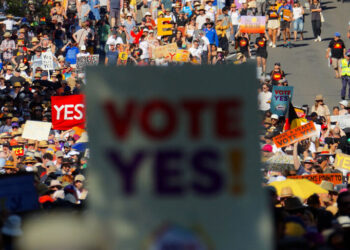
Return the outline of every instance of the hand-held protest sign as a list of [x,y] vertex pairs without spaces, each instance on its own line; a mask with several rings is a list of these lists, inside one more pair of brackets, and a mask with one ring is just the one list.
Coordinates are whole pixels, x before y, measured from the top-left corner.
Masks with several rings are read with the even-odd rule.
[[176,54],[174,60],[178,62],[189,62],[190,58],[190,54],[188,50],[177,49],[176,52]]
[[165,17],[167,18],[158,18],[157,21],[157,35],[160,36],[167,36],[172,35],[172,24],[170,24],[171,18],[169,17]]
[[[259,183],[257,130],[257,119],[249,115],[255,111],[255,65],[244,64],[237,67],[230,65],[221,65],[217,67],[150,67],[100,68],[92,69],[87,72],[87,111],[89,139],[91,147],[90,171],[91,209],[102,221],[107,220],[112,227],[111,238],[114,249],[214,249],[218,250],[237,249],[245,250],[258,249],[270,249],[270,226],[263,193]],[[234,79],[243,84],[238,88],[228,79]],[[218,74],[223,81],[216,85]],[[169,234],[174,236],[173,241],[167,240]],[[129,228],[133,232],[125,234],[125,228]],[[183,78],[179,82],[179,74]],[[123,74],[121,78],[114,77]]]
[[308,138],[314,136],[316,129],[314,124],[311,120],[309,123],[287,131],[272,138],[277,148],[285,147],[298,141],[300,141]]
[[165,58],[169,58],[172,60],[175,56],[178,49],[177,50],[177,45],[176,43],[172,43],[170,44],[153,48],[152,55],[153,58],[156,59]]
[[350,115],[341,115],[337,116],[330,116],[331,123],[332,122],[338,122],[339,127],[342,129],[349,128],[350,126]]
[[272,114],[276,114],[280,116],[284,116],[286,113],[288,109],[290,100],[292,99],[293,93],[293,87],[291,86],[273,86],[272,92],[271,103],[271,112]]
[[81,128],[85,128],[85,99],[84,95],[71,95],[67,96],[51,96],[52,121],[53,129],[62,130],[67,130],[72,128],[76,126]]
[[24,147],[23,145],[19,146],[21,145],[14,145],[16,146],[11,146],[11,150],[14,152],[16,156],[23,156],[24,154]]
[[320,184],[323,180],[326,181],[332,182],[335,185],[342,184],[342,174],[340,173],[332,173],[328,174],[319,174],[307,175],[303,175],[289,176],[286,178],[293,179],[307,179],[315,183],[316,184]]
[[343,169],[350,170],[350,155],[341,153],[337,153],[336,156],[334,163],[334,167]]
[[99,55],[97,54],[95,55],[81,56],[77,57],[77,63],[76,68],[77,66],[77,72],[83,72],[85,66],[91,66],[98,65],[99,61]]
[[51,51],[47,51],[42,53],[42,64],[41,66],[43,70],[52,70],[54,69],[53,62],[53,55]]
[[52,125],[52,123],[50,122],[43,122],[37,121],[27,120],[24,127],[23,131],[22,138],[36,140],[40,141],[43,140],[48,140],[48,138]]
[[241,16],[240,26],[239,28],[241,33],[265,33],[265,29],[266,17],[264,16]]

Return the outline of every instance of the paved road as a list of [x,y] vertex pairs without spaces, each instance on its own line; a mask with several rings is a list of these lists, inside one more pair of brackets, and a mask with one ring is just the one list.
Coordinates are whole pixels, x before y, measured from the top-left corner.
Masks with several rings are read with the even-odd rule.
[[343,3],[343,4],[334,0],[331,1],[325,0],[323,2],[325,21],[322,25],[322,42],[314,42],[311,24],[310,15],[307,15],[305,19],[305,26],[304,41],[297,41],[292,49],[280,47],[268,49],[269,56],[267,70],[272,70],[274,62],[281,62],[282,67],[287,74],[287,79],[290,85],[294,86],[294,99],[293,104],[297,105],[308,104],[311,108],[315,95],[324,94],[326,104],[331,108],[339,103],[340,97],[341,80],[334,78],[334,74],[331,68],[329,68],[325,56],[329,41],[332,38],[335,31],[340,32],[347,48],[350,48],[350,42],[346,35],[348,24],[350,20],[350,1]]

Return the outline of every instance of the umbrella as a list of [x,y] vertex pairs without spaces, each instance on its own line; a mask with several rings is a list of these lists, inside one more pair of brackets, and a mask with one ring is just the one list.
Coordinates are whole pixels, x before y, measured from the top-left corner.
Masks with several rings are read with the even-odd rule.
[[322,188],[318,185],[306,179],[288,179],[284,181],[276,181],[269,184],[270,186],[274,186],[276,189],[279,196],[283,187],[290,187],[292,190],[294,195],[299,197],[303,199],[307,199],[307,198],[315,193],[318,194],[328,194],[328,191]]

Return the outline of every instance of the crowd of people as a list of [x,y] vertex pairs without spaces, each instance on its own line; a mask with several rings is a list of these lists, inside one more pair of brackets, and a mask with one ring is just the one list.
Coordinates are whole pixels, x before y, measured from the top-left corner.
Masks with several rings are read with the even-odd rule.
[[[331,121],[331,116],[346,115],[350,113],[350,104],[345,100],[347,87],[350,83],[350,54],[337,31],[329,44],[326,56],[331,62],[336,77],[342,80],[341,100],[338,107],[328,108],[322,95],[317,95],[309,116],[306,110],[304,119],[313,120],[317,129],[317,135],[284,148],[277,148],[272,138],[286,131],[288,120],[270,112],[271,91],[273,86],[288,86],[288,81],[280,63],[275,63],[271,73],[266,72],[267,49],[279,46],[292,48],[297,39],[304,40],[304,13],[310,12],[314,42],[322,42],[321,31],[323,19],[321,3],[317,0],[306,1],[305,5],[293,0],[257,1],[187,0],[182,1],[164,0],[24,0],[23,17],[16,17],[6,12],[6,18],[0,22],[0,50],[1,54],[0,93],[1,120],[0,131],[0,174],[5,176],[29,173],[34,174],[35,185],[39,199],[40,208],[47,211],[62,208],[77,210],[84,208],[88,193],[86,186],[86,166],[89,154],[87,147],[81,147],[86,141],[86,131],[76,127],[65,131],[51,130],[48,139],[40,141],[29,140],[22,137],[24,124],[28,120],[51,122],[51,97],[80,94],[85,82],[84,72],[80,70],[78,63],[80,57],[98,55],[99,64],[118,66],[129,65],[217,64],[233,63],[227,59],[233,56],[235,63],[245,63],[255,52],[258,77],[261,81],[258,97],[260,114],[262,118],[261,148],[264,166],[264,185],[268,191],[274,213],[276,246],[280,249],[348,249],[350,236],[350,195],[346,172],[334,168],[335,155],[340,152],[350,154],[350,132]],[[343,183],[337,186],[326,180],[320,185],[328,194],[314,194],[304,200],[293,193],[292,187],[285,187],[280,193],[270,184],[276,181],[284,181],[289,176],[319,174],[323,173],[342,173]],[[6,247],[11,246],[11,239],[21,235],[19,228],[21,217],[5,210],[0,221],[3,242]],[[266,32],[261,34],[247,34],[240,30],[241,16],[266,16]],[[187,52],[187,57],[172,57],[156,50],[173,44],[176,48],[175,53]],[[44,56],[51,54],[52,67],[47,65]],[[15,147],[23,147],[24,153],[20,156],[14,151]],[[271,164],[275,158],[281,158],[284,164]],[[7,11],[7,1],[1,1],[3,10]]]

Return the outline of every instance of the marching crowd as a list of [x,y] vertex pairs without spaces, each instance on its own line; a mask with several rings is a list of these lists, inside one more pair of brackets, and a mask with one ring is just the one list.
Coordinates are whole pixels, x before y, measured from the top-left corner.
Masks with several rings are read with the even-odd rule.
[[[310,12],[314,38],[314,42],[321,42],[321,26],[324,21],[321,3],[317,0],[302,2],[290,0],[278,0],[274,1],[256,0],[223,1],[219,0],[123,0],[24,0],[23,17],[18,18],[9,13],[0,24],[0,50],[1,54],[0,69],[0,119],[0,174],[5,176],[29,173],[33,174],[41,210],[51,211],[60,208],[79,210],[84,208],[88,194],[86,183],[86,168],[89,152],[86,146],[87,138],[85,130],[77,127],[64,131],[51,130],[47,140],[36,141],[22,137],[25,122],[29,120],[51,122],[51,97],[80,94],[85,82],[84,72],[80,70],[79,58],[97,55],[100,64],[119,66],[124,65],[168,65],[189,63],[194,64],[220,64],[229,63],[228,57],[234,55],[237,63],[245,63],[255,52],[261,86],[258,97],[260,114],[263,118],[260,140],[264,166],[264,186],[268,190],[275,221],[275,237],[277,249],[348,249],[350,236],[350,195],[346,172],[333,167],[337,153],[350,154],[350,131],[333,122],[330,116],[349,115],[350,105],[346,100],[346,89],[350,82],[350,51],[346,50],[344,42],[337,31],[330,42],[326,57],[330,59],[336,78],[341,78],[343,85],[340,96],[342,101],[330,111],[322,95],[317,95],[309,116],[308,109],[301,118],[290,109],[284,118],[270,112],[271,91],[274,86],[288,86],[286,75],[278,62],[269,74],[266,68],[267,48],[279,46],[291,48],[297,39],[303,40],[304,14]],[[305,197],[299,195],[293,185],[287,185],[278,191],[273,184],[288,180],[288,176],[298,176],[339,172],[342,176],[342,185],[335,185],[329,181],[324,181],[318,186],[324,191]],[[293,119],[302,119],[301,124],[310,120],[314,122],[317,132],[311,137],[282,148],[276,148],[273,138],[289,129]],[[0,222],[4,249],[9,249],[13,238],[21,235],[21,218],[0,206],[1,215]],[[246,34],[240,30],[241,16],[266,16],[266,32],[259,35]],[[167,51],[158,52],[169,45],[177,56],[169,56]],[[7,11],[9,1],[2,1],[2,10]]]

